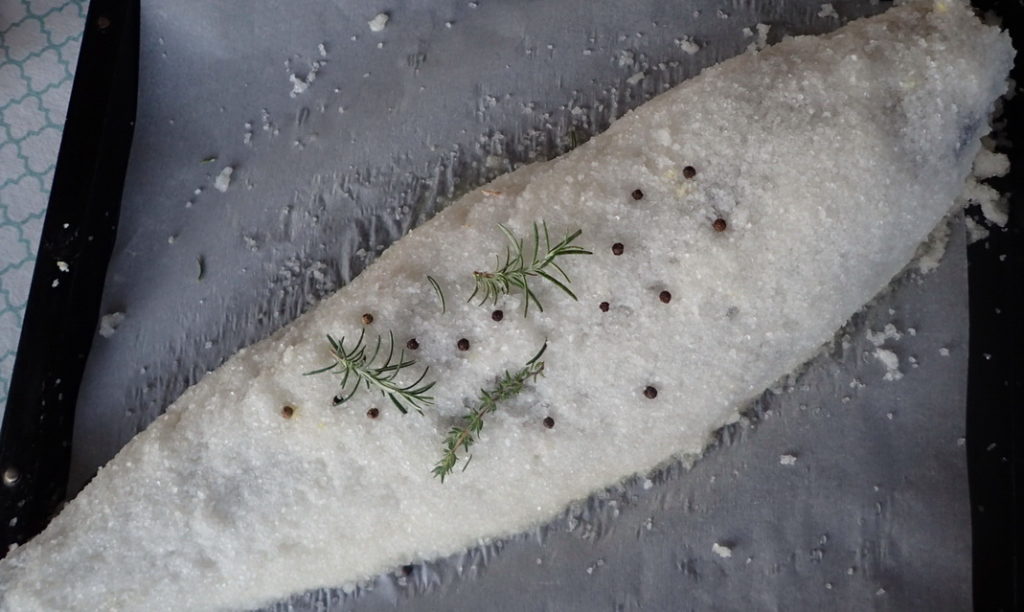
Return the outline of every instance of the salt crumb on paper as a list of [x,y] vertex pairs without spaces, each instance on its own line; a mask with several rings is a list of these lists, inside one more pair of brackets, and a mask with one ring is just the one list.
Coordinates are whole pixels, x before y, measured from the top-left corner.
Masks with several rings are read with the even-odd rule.
[[690,55],[695,55],[702,47],[692,39],[692,37],[685,36],[680,38],[675,39],[675,43],[681,50]]
[[390,17],[388,13],[381,12],[368,22],[369,29],[373,32],[377,33],[382,31],[385,29]]
[[642,72],[637,72],[632,75],[626,79],[627,84],[631,85],[635,85],[641,81],[645,78],[645,73],[641,71]]
[[121,312],[113,312],[101,317],[98,332],[101,337],[108,338],[113,336],[117,328],[126,316]]
[[967,239],[969,245],[985,239],[990,235],[989,230],[969,217],[965,217],[965,224],[967,231]]
[[874,331],[868,328],[865,333],[866,338],[876,347],[881,347],[888,339],[899,340],[902,338],[902,334],[897,329],[894,324],[890,323],[885,325],[882,331]]
[[780,464],[786,466],[791,466],[796,465],[797,457],[791,454],[784,454],[780,456],[779,461]]
[[732,550],[731,547],[720,544],[716,542],[712,544],[712,552],[722,558],[731,558],[732,554]]
[[903,377],[903,373],[899,369],[899,357],[892,351],[881,348],[876,348],[873,355],[884,365],[887,371],[882,378],[887,381],[894,381],[899,380]]
[[747,46],[747,52],[758,52],[766,48],[768,45],[767,37],[772,26],[762,23],[757,23],[753,30],[745,27],[742,31],[744,37],[755,37],[754,41]]
[[838,19],[840,17],[831,3],[825,3],[820,5],[820,9],[816,16],[822,18],[826,18],[830,17]]
[[214,180],[214,188],[222,193],[226,192],[230,185],[233,171],[234,170],[232,166],[225,166],[220,172]]
[[59,271],[65,273],[69,272],[70,268],[68,264],[64,260],[60,260],[55,263]]

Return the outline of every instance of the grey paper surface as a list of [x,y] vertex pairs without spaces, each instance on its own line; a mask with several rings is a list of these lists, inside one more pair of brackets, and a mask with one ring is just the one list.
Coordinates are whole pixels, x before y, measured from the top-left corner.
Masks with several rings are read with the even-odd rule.
[[[358,273],[389,243],[461,193],[519,164],[559,154],[651,96],[752,44],[742,29],[769,23],[769,38],[834,29],[842,20],[819,16],[821,3],[538,1],[480,2],[321,2],[240,4],[232,2],[143,3],[140,104],[117,248],[110,266],[102,313],[125,313],[113,336],[96,339],[79,400],[72,471],[73,492],[192,382],[240,348],[269,334]],[[340,589],[310,593],[279,605],[278,609],[540,610],[643,609],[962,609],[969,606],[969,521],[962,435],[966,368],[966,266],[960,225],[941,268],[929,276],[908,278],[850,326],[850,346],[818,358],[788,392],[769,394],[754,412],[763,415],[757,428],[736,427],[690,471],[678,465],[581,502],[552,524],[513,540],[488,544],[456,558],[412,566],[410,575],[387,575],[348,596]],[[901,357],[904,379],[890,383],[863,334],[892,321],[906,335],[886,346]],[[866,2],[834,2],[843,19],[883,9]],[[226,193],[214,189],[214,177],[228,164],[235,169]],[[383,10],[391,15],[384,31],[372,33],[366,22]],[[686,36],[703,47],[691,56],[679,44]],[[732,548],[730,559],[712,553],[713,543]],[[780,465],[782,454],[797,458],[794,465]]]

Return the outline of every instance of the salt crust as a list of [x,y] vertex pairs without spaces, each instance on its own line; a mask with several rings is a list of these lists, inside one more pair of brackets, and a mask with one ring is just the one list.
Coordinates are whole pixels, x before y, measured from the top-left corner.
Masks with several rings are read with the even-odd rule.
[[[853,313],[899,272],[960,193],[1014,56],[1007,36],[978,22],[962,4],[914,3],[821,37],[799,37],[718,65],[652,101],[565,157],[515,172],[473,192],[397,243],[350,285],[268,339],[244,350],[192,388],[118,454],[41,535],[0,562],[0,610],[183,610],[248,608],[307,588],[354,583],[400,564],[454,553],[484,538],[510,535],[547,520],[572,501],[680,453],[700,453],[714,430],[737,418],[737,408],[813,355]],[[370,334],[393,330],[401,344],[415,335],[421,347],[416,355],[439,380],[436,409],[404,418],[369,393],[332,409],[336,379],[301,375],[328,360],[323,334],[355,336],[367,311],[375,314]],[[463,303],[471,289],[470,270],[488,265],[503,246],[498,222],[521,234],[541,218],[556,232],[582,228],[582,242],[596,253],[567,263],[579,303],[538,284],[545,311],[519,316],[517,299],[503,300],[504,321],[492,322],[489,309]],[[443,433],[481,386],[530,357],[547,338],[546,376],[489,420],[470,468],[442,485],[430,476]],[[434,275],[449,295],[447,314],[442,314],[424,276]],[[710,229],[716,217],[729,221],[724,233]],[[454,350],[461,337],[472,340],[471,351]],[[281,418],[284,403],[297,407],[291,419]],[[653,401],[641,393],[650,384],[660,391]],[[363,416],[370,406],[382,409],[376,421]],[[698,169],[693,180],[682,177],[686,164]],[[621,257],[610,253],[614,242],[626,245]],[[540,422],[550,414],[558,425],[548,430]],[[670,304],[657,299],[661,290],[672,291]]]

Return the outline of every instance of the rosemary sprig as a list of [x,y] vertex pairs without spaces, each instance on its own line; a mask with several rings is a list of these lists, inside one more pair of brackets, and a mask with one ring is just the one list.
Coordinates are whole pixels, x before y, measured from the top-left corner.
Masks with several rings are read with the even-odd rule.
[[[464,424],[460,426],[453,426],[448,433],[443,446],[443,456],[431,472],[443,482],[446,477],[451,474],[459,460],[459,451],[468,452],[482,429],[485,416],[497,409],[499,403],[512,398],[520,393],[528,381],[537,377],[544,370],[544,362],[538,361],[547,348],[546,342],[537,354],[527,362],[524,367],[514,373],[506,371],[493,388],[480,390],[479,404],[466,415],[462,417]],[[473,455],[469,455],[463,466],[464,471],[468,465]]]
[[365,330],[363,330],[352,349],[346,349],[344,336],[339,340],[327,334],[334,362],[327,366],[304,374],[313,375],[330,371],[341,376],[340,386],[342,390],[334,397],[334,406],[346,402],[357,392],[362,384],[368,390],[375,389],[390,400],[404,415],[408,412],[406,405],[410,406],[422,415],[422,408],[433,404],[434,398],[427,394],[437,381],[421,384],[429,371],[429,367],[412,383],[403,386],[395,380],[400,371],[415,365],[416,361],[404,359],[404,350],[401,351],[397,361],[393,361],[395,344],[393,334],[389,331],[387,356],[380,365],[373,365],[381,353],[382,339],[379,335],[372,353],[367,354],[367,346],[364,342]]
[[[500,295],[507,295],[518,289],[524,294],[524,317],[528,314],[531,301],[543,312],[543,307],[529,284],[530,277],[538,277],[547,280],[576,300],[576,296],[566,285],[571,282],[565,271],[554,261],[559,257],[571,255],[588,255],[593,253],[581,247],[571,243],[583,233],[581,229],[569,234],[556,244],[552,246],[546,223],[539,225],[535,222],[533,226],[533,242],[532,256],[528,258],[524,252],[524,239],[518,238],[504,225],[498,225],[508,241],[504,264],[497,260],[495,272],[473,272],[476,283],[474,291],[468,301],[472,301],[477,295],[481,295],[480,305],[490,301],[496,304]],[[541,253],[541,229],[543,229],[545,252]],[[565,282],[555,277],[551,270],[557,271]]]
[[442,313],[443,315],[446,311],[446,302],[444,294],[438,282],[432,276],[428,275],[426,277],[428,281],[432,286],[439,298],[441,303]]

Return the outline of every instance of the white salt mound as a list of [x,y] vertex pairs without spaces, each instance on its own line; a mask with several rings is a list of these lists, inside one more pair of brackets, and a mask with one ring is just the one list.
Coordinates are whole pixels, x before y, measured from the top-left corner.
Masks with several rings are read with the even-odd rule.
[[384,30],[389,20],[389,15],[386,13],[379,13],[367,23],[371,31],[376,33]]
[[230,166],[226,166],[219,172],[214,181],[214,188],[218,191],[223,193],[226,192],[230,185],[234,168]]
[[118,312],[114,312],[101,316],[99,324],[98,333],[101,337],[108,338],[112,337],[116,331],[117,327],[121,324],[125,317],[124,313]]
[[[514,534],[552,518],[572,501],[682,453],[700,454],[713,431],[737,418],[737,409],[818,352],[840,326],[910,261],[918,245],[947,213],[969,173],[996,97],[1004,92],[1013,54],[1008,36],[979,22],[962,3],[908,4],[823,37],[798,37],[718,65],[658,97],[561,159],[517,170],[468,195],[398,242],[347,287],[271,337],[239,353],[184,394],[120,452],[42,534],[0,562],[0,610],[188,610],[252,608],[309,588],[355,583],[402,564],[455,553],[481,540]],[[353,338],[363,329],[362,314],[373,313],[369,339],[392,331],[400,345],[416,337],[418,367],[430,365],[437,406],[403,417],[378,396],[365,392],[334,408],[337,376],[302,374],[330,362],[324,333]],[[474,272],[505,251],[499,222],[521,237],[540,219],[559,237],[578,228],[594,254],[563,262],[579,302],[539,280],[533,286],[545,308],[522,317],[518,296],[500,300],[504,321],[492,321],[490,308],[466,303]],[[469,468],[441,483],[431,476],[445,430],[502,371],[520,368],[547,339],[545,375],[490,416]],[[449,297],[444,315],[425,275],[434,276]],[[713,551],[724,558],[733,552],[719,543]],[[455,349],[460,337],[470,340],[469,351]]]

